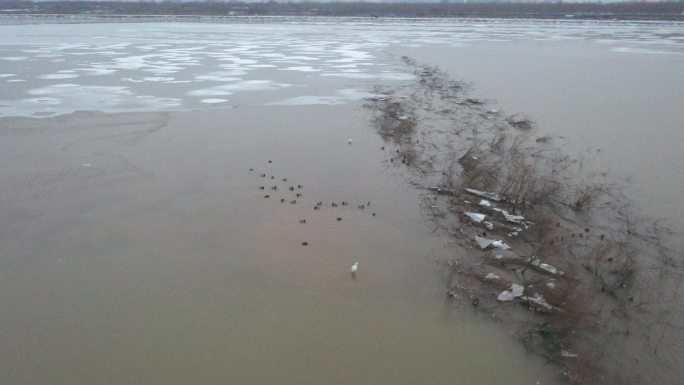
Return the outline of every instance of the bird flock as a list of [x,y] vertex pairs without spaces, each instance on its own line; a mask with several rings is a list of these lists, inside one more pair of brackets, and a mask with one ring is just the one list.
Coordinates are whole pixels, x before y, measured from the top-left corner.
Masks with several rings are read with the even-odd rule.
[[[281,204],[291,204],[289,205],[303,204],[304,192],[304,185],[300,184],[288,183],[288,177],[278,177],[265,173],[258,173],[258,177],[264,179],[264,184],[258,186],[258,190],[264,192],[263,199],[274,199],[279,200]],[[332,208],[337,208],[350,206],[349,201],[329,202],[318,201],[312,207],[312,211],[317,211],[327,207]],[[358,210],[365,210],[371,207],[371,200],[356,205]],[[350,269],[353,276],[358,270],[359,263],[355,262]],[[301,218],[297,221],[301,224],[307,224],[306,218]],[[336,222],[340,222],[344,219],[339,216],[334,218]],[[301,246],[308,246],[310,242],[302,241]],[[374,217],[377,215],[374,211],[370,211],[370,215]],[[267,163],[272,164],[273,160],[268,160]],[[254,172],[255,168],[250,168],[249,171]],[[351,138],[347,141],[351,145]]]

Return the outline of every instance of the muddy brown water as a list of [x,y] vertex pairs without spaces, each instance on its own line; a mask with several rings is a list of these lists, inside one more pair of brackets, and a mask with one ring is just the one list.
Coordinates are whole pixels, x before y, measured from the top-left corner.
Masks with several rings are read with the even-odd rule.
[[[184,384],[190,382],[256,384],[406,384],[427,383],[514,384],[557,383],[557,368],[526,352],[505,326],[445,299],[444,263],[456,255],[450,240],[434,232],[420,205],[420,192],[409,185],[401,170],[386,167],[380,140],[359,100],[376,85],[411,79],[398,57],[406,54],[442,67],[455,78],[474,81],[477,93],[498,100],[503,110],[530,115],[544,131],[567,136],[571,152],[582,154],[590,142],[588,160],[604,159],[621,177],[633,176],[643,211],[681,213],[677,184],[681,179],[681,115],[680,43],[658,44],[681,25],[584,24],[419,21],[380,23],[320,21],[248,25],[170,23],[3,26],[0,108],[0,265],[0,382],[11,384]],[[665,53],[615,51],[615,45],[655,47]],[[610,106],[587,101],[586,92],[597,92],[596,100],[611,100]],[[651,122],[664,140],[641,129]],[[560,81],[549,69],[566,64]],[[360,270],[353,278],[348,269],[358,260]],[[668,155],[631,157],[637,151]],[[545,30],[558,39],[541,43]],[[501,43],[501,39],[516,40],[516,47]],[[618,42],[596,42],[607,35]],[[621,87],[629,79],[640,87]],[[503,51],[511,66],[501,66]],[[347,200],[350,206],[329,206]],[[85,109],[109,112],[74,112]]]
[[[327,107],[264,107],[204,112],[120,114],[81,113],[63,118],[2,122],[3,219],[1,299],[2,377],[6,383],[71,384],[226,382],[246,384],[357,383],[370,384],[451,383],[456,379],[469,383],[553,383],[554,370],[526,353],[504,329],[480,324],[477,318],[445,301],[440,263],[454,255],[445,239],[431,233],[416,203],[416,192],[380,164],[382,142],[367,125],[365,111],[354,105]],[[297,204],[287,186],[303,184]],[[356,260],[361,266],[355,278],[348,271]],[[332,208],[330,202],[350,201],[350,206]],[[312,209],[318,201],[326,202],[320,210]],[[364,211],[357,206],[372,201]],[[262,172],[277,179],[259,177]]]

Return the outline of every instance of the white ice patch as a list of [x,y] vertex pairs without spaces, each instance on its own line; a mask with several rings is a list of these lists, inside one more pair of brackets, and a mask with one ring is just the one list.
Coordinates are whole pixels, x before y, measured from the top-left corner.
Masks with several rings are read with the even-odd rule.
[[28,57],[22,56],[16,56],[12,57],[0,57],[1,60],[12,61],[23,61],[28,60]]
[[275,90],[285,88],[291,86],[290,84],[282,83],[278,83],[268,80],[249,80],[207,88],[190,91],[189,90],[188,95],[193,96],[224,96],[233,94],[234,92],[247,91],[258,91]]
[[100,76],[112,74],[118,71],[119,70],[114,69],[104,68],[81,68],[74,70],[81,72],[85,75],[92,76]]
[[37,78],[47,80],[53,80],[70,79],[77,78],[81,75],[76,74],[64,73],[56,73],[54,74],[47,74],[38,76]]
[[476,223],[480,223],[485,219],[485,215],[480,213],[465,212],[465,215],[472,221]]
[[254,64],[252,65],[248,65],[245,67],[252,68],[276,68],[279,66],[272,64]]
[[681,55],[682,53],[674,51],[668,51],[648,49],[628,47],[615,47],[613,51],[622,53],[626,53],[649,54],[672,54]]
[[494,273],[490,272],[483,278],[488,279],[500,279],[500,276]]
[[25,116],[43,116],[68,113],[78,110],[120,111],[175,109],[181,105],[182,101],[174,98],[161,98],[144,95],[136,95],[126,87],[114,87],[92,86],[73,84],[56,84],[50,86],[28,90],[27,94],[32,97],[9,103],[0,101],[4,106],[0,107],[0,111],[6,115]]
[[485,238],[483,237],[475,236],[475,240],[478,245],[481,249],[484,249],[490,246],[504,250],[511,249],[509,248],[511,247],[501,240],[497,240]]
[[320,75],[326,77],[338,77],[354,79],[372,79],[395,80],[410,80],[414,78],[414,75],[410,74],[389,72],[371,73],[354,73],[338,72],[336,73],[327,73]]
[[517,215],[513,215],[509,213],[505,210],[499,209],[493,209],[496,211],[500,211],[506,220],[513,223],[517,223],[522,224],[525,218],[523,216]]
[[318,72],[322,71],[320,69],[316,69],[310,66],[294,66],[290,67],[286,67],[279,70],[290,71],[309,72]]
[[530,263],[534,266],[550,274],[555,275],[561,275],[564,273],[554,266],[550,264],[541,262],[539,258],[535,256]]
[[171,77],[145,77],[141,79],[127,78],[121,78],[121,81],[128,82],[138,83],[147,82],[171,82],[175,81],[175,78]]
[[52,106],[61,104],[62,100],[57,98],[49,97],[43,97],[39,98],[29,98],[22,100],[26,103],[30,103],[29,104],[33,103],[41,105],[48,105]]
[[215,104],[224,103],[228,101],[227,99],[213,98],[205,98],[207,99],[203,99],[199,100],[203,103],[208,104]]
[[336,105],[343,104],[348,102],[361,100],[365,98],[377,96],[377,95],[354,89],[344,89],[337,91],[336,95],[328,96],[318,96],[310,95],[291,98],[267,104],[268,105],[298,106],[313,105]]
[[236,69],[232,70],[213,72],[207,74],[199,75],[195,76],[194,79],[200,81],[228,82],[233,82],[242,80],[241,76],[244,76],[247,72],[243,70]]
[[497,300],[503,302],[512,301],[522,296],[524,291],[524,287],[518,284],[513,283],[510,288],[501,292],[497,298]]
[[498,202],[502,200],[502,197],[498,194],[490,192],[486,192],[470,188],[465,188],[466,191],[472,194]]
[[13,77],[17,75],[15,74],[0,74],[0,78],[2,78]]

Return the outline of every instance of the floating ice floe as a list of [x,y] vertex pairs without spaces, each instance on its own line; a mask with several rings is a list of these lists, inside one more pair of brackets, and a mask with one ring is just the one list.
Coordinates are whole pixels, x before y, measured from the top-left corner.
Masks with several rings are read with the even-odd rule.
[[578,354],[565,350],[561,350],[560,354],[562,357],[569,358],[574,358],[578,357]]
[[503,302],[512,301],[522,296],[523,295],[524,287],[516,283],[512,283],[510,288],[505,290],[501,292],[497,298],[497,300]]
[[494,273],[490,272],[483,278],[488,279],[500,279],[500,276]]
[[482,199],[479,203],[480,206],[485,207],[490,207],[492,206],[491,202],[485,199]]
[[501,213],[507,221],[514,223],[523,224],[525,219],[524,216],[518,215],[513,215],[509,213],[505,210],[498,208],[494,208],[493,210]]
[[539,258],[535,256],[530,263],[531,265],[536,267],[540,269],[553,275],[561,275],[564,273],[558,269],[554,266],[546,263],[541,262]]
[[76,74],[64,73],[56,73],[54,74],[46,74],[38,76],[37,78],[47,80],[55,80],[68,79],[77,78],[81,75]]
[[465,188],[466,191],[472,194],[485,198],[498,202],[502,200],[502,197],[498,194],[490,192],[486,192],[470,188]]
[[487,221],[483,221],[483,223],[488,230],[493,230],[494,228],[494,226],[492,222]]
[[524,299],[529,302],[529,303],[534,304],[545,310],[549,311],[553,309],[554,309],[554,307],[547,303],[541,294],[535,293],[534,296],[526,296]]
[[497,240],[493,242],[492,241],[491,246],[504,250],[510,249],[510,246],[505,243],[501,240]]
[[510,249],[510,246],[500,240],[489,239],[483,237],[475,236],[475,240],[480,248],[484,249],[490,246],[504,250]]
[[485,219],[485,215],[480,213],[465,212],[465,215],[471,220],[476,223],[480,223]]
[[200,102],[207,104],[215,104],[224,103],[228,101],[227,99],[215,98],[204,98],[206,99],[201,99]]

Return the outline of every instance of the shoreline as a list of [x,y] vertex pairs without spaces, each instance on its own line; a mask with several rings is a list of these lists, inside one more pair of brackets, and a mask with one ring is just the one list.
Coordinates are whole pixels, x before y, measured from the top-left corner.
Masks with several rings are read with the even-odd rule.
[[560,22],[626,22],[655,23],[670,22],[677,23],[684,22],[684,14],[650,16],[646,17],[639,15],[585,15],[519,14],[509,14],[505,15],[495,14],[459,15],[446,16],[442,15],[424,15],[418,16],[390,15],[377,17],[370,15],[349,15],[285,14],[262,15],[256,14],[233,15],[191,14],[141,14],[127,13],[95,14],[86,12],[82,13],[18,13],[4,12],[0,8],[0,23],[15,21],[19,23],[33,21],[42,23],[49,22],[82,23],[97,22],[203,22],[226,23],[254,23],[283,22],[295,19],[312,20],[371,21],[380,23],[384,21],[434,21],[438,20],[451,21],[484,21],[509,20]]

